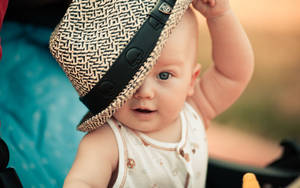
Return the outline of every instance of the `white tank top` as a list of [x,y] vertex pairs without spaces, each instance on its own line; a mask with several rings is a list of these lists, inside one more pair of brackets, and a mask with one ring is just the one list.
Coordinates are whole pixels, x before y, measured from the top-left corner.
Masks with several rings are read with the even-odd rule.
[[167,187],[178,188],[187,187],[200,188],[205,187],[206,173],[207,169],[208,157],[207,145],[204,125],[202,120],[192,107],[186,103],[183,109],[180,113],[182,131],[181,140],[176,143],[163,142],[155,140],[141,133],[132,130],[110,119],[108,122],[113,131],[117,141],[119,154],[118,172],[113,188],[117,188],[121,187],[128,188],[169,188]]

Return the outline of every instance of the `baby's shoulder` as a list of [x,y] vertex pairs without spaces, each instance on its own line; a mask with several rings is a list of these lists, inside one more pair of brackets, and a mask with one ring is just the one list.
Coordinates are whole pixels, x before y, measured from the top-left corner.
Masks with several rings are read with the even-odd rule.
[[79,149],[85,151],[86,153],[84,154],[88,155],[99,156],[99,158],[110,160],[112,161],[112,165],[115,166],[117,165],[118,157],[118,146],[113,132],[109,125],[106,124],[102,126],[93,131],[86,134],[82,139],[79,146]]
[[115,142],[113,133],[109,126],[104,126],[96,130],[85,135],[82,139],[79,145],[78,152],[77,150],[76,158],[68,175],[66,181],[71,182],[71,181],[78,182],[84,180],[84,183],[94,185],[93,187],[105,187],[102,185],[107,185],[109,181],[111,175],[117,167],[118,163],[118,150]]
[[104,149],[103,148],[103,146],[113,146],[113,147],[109,149],[113,149],[115,146],[117,150],[117,144],[113,131],[109,125],[107,124],[106,124],[102,126],[93,131],[86,134],[82,139],[80,144],[89,145],[93,147],[95,147],[95,149],[100,148]]
[[84,138],[93,139],[101,139],[101,137],[109,137],[114,136],[113,131],[110,126],[107,123],[99,127],[93,131],[87,133],[84,137]]

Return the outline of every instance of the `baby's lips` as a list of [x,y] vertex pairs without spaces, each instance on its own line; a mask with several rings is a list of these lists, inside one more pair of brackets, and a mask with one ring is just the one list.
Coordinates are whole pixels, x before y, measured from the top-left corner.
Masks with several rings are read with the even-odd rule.
[[155,112],[155,110],[152,110],[144,108],[137,108],[133,110],[140,112],[147,113]]

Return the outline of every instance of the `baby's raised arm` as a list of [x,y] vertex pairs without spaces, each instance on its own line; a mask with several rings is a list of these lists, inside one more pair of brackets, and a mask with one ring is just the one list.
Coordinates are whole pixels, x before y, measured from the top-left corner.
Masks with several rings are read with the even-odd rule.
[[212,53],[213,63],[203,75],[196,87],[195,93],[192,99],[197,108],[206,120],[210,120],[230,106],[241,94],[247,85],[252,75],[254,64],[254,58],[251,46],[246,34],[241,25],[235,16],[229,4],[229,0],[194,0],[193,3],[194,8],[198,10],[206,19],[212,42]]

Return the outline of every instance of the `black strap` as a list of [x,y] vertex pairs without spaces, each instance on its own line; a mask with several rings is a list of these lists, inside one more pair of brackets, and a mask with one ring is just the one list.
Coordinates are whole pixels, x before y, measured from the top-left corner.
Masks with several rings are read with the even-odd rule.
[[84,96],[80,97],[80,99],[85,105],[93,114],[97,114],[106,108],[118,95],[122,91],[142,65],[143,65],[150,54],[153,50],[156,44],[166,22],[175,4],[176,0],[159,0],[157,4],[151,12],[149,16],[130,42],[122,52],[114,64],[110,68],[100,81]]

